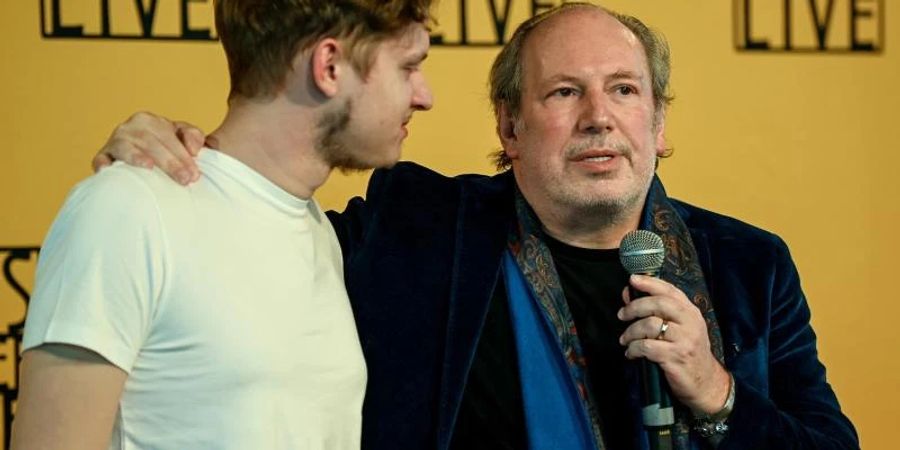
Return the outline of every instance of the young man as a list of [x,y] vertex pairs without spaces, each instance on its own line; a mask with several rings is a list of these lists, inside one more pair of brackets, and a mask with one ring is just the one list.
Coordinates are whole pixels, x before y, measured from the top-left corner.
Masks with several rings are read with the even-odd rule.
[[[494,177],[474,176],[447,178],[412,163],[374,172],[365,201],[354,198],[344,213],[329,213],[344,250],[347,288],[370,371],[363,426],[364,447],[376,449],[411,448],[496,449],[500,448],[643,449],[649,446],[642,426],[637,357],[658,363],[668,382],[675,405],[674,448],[767,449],[851,449],[860,446],[854,428],[842,412],[817,355],[810,313],[786,245],[776,235],[668,197],[655,173],[656,158],[664,155],[665,108],[668,102],[669,54],[665,42],[637,19],[587,4],[566,4],[524,22],[498,56],[491,74],[491,94],[503,149],[497,164],[509,170]],[[626,233],[639,227],[661,234],[668,252],[659,279],[627,275],[615,250]],[[103,151],[130,160],[141,148],[111,142]],[[622,292],[628,283],[650,296],[632,301]],[[526,334],[529,315],[545,326]]]
[[342,258],[335,232],[312,196],[334,168],[354,169],[389,166],[397,161],[411,114],[431,107],[431,96],[419,67],[428,50],[429,1],[219,0],[216,5],[216,26],[227,56],[231,81],[228,113],[196,159],[204,175],[187,190],[174,184],[161,172],[116,165],[79,184],[70,194],[44,244],[26,324],[21,388],[12,440],[13,449],[357,449],[360,444],[360,417],[366,381],[366,369],[343,282]]

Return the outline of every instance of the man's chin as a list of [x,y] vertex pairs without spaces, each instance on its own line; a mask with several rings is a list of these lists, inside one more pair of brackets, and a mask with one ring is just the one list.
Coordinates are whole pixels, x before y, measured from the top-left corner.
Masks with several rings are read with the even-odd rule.
[[599,214],[618,215],[627,212],[632,208],[639,197],[633,192],[625,190],[616,189],[617,186],[605,186],[601,192],[593,192],[588,188],[581,190],[570,190],[557,197],[557,201],[583,213],[588,214]]
[[402,155],[399,147],[380,154],[375,154],[379,157],[366,161],[367,169],[375,169],[390,168],[397,164],[401,156]]
[[375,160],[351,159],[339,162],[332,167],[338,169],[341,173],[346,174],[359,173],[375,169],[390,168],[397,164],[399,159],[399,155],[396,156],[398,157]]
[[341,174],[345,175],[349,175],[361,173],[374,169],[374,167],[349,166],[338,166],[334,168],[336,168]]

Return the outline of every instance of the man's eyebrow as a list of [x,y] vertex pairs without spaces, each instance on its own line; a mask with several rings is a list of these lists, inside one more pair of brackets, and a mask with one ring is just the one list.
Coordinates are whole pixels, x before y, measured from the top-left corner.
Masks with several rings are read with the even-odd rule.
[[640,81],[644,79],[643,75],[629,70],[618,70],[606,78],[612,80],[631,79]]
[[580,78],[571,75],[565,74],[558,74],[551,77],[546,81],[550,83],[563,82],[578,83],[580,82]]
[[[605,77],[606,82],[612,81],[627,80],[643,81],[644,77],[642,74],[629,70],[621,69]],[[583,82],[582,78],[578,76],[562,73],[551,76],[542,83],[545,84],[553,84],[561,82],[565,82],[575,84],[579,84]]]

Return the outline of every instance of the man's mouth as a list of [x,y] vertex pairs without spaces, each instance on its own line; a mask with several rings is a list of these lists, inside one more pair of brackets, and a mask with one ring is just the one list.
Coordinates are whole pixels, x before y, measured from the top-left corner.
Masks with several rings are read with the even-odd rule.
[[616,157],[621,155],[621,153],[608,149],[604,149],[602,150],[590,150],[578,153],[570,159],[576,162],[603,162],[611,160]]
[[602,162],[610,160],[614,157],[612,156],[594,156],[596,157],[591,157],[581,158],[580,161],[595,162]]

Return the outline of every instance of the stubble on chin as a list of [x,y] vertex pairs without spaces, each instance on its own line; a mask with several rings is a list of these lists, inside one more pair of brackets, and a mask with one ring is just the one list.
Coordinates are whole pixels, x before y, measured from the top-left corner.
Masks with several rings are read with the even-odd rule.
[[547,186],[557,186],[550,189],[550,199],[567,211],[566,216],[577,218],[589,227],[606,227],[625,223],[633,219],[636,214],[640,214],[643,203],[653,177],[653,170],[648,174],[642,175],[643,185],[635,189],[627,189],[623,192],[616,192],[622,187],[613,185],[618,184],[616,178],[600,175],[588,180],[584,184],[568,182],[562,179],[556,179],[546,180]]
[[574,192],[569,190],[557,192],[551,197],[560,205],[564,205],[567,212],[566,216],[576,218],[583,221],[585,225],[589,223],[594,227],[604,227],[617,224],[628,220],[634,212],[639,202],[639,196],[633,195],[625,197],[599,196],[589,196],[582,192]]
[[317,124],[319,135],[316,141],[316,150],[323,159],[331,168],[340,170],[344,174],[359,172],[371,169],[371,165],[364,162],[346,144],[346,138],[349,128],[353,106],[352,99],[347,99],[344,104],[336,109],[325,114]]

